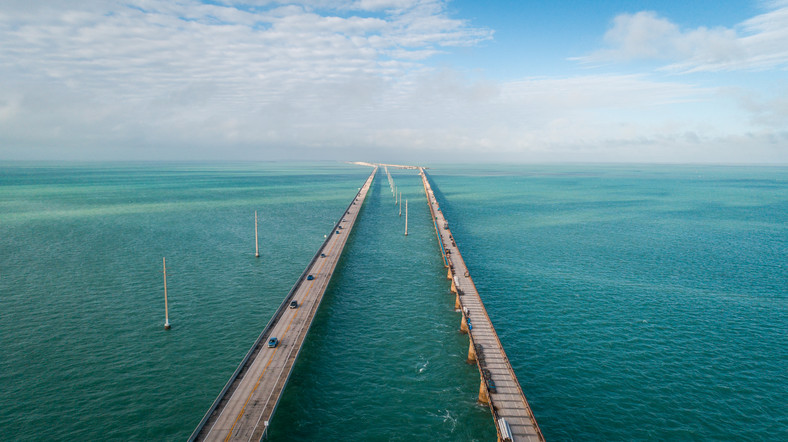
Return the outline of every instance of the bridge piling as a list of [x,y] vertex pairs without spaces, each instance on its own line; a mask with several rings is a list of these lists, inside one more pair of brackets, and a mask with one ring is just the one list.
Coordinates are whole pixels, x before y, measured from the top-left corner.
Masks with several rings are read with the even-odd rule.
[[259,251],[258,240],[258,220],[257,211],[254,212],[255,216],[255,257],[258,258],[260,257]]
[[490,404],[490,400],[488,392],[488,390],[484,377],[481,377],[480,386],[479,390],[478,401],[483,404],[488,405]]
[[[455,241],[431,188],[424,168],[419,168],[444,263],[447,268],[447,279],[451,280],[452,289],[456,289],[455,306],[459,306],[462,313],[460,331],[469,335],[468,361],[477,365],[480,373],[480,381],[478,401],[489,406],[500,440],[536,442],[545,442],[543,437],[512,368]],[[497,425],[502,420],[507,425]]]

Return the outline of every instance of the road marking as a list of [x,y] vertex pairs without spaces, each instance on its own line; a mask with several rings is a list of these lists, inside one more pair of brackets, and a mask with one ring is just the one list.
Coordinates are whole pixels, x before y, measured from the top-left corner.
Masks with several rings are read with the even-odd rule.
[[[259,385],[265,372],[266,372],[276,353],[280,347],[277,346],[274,350],[260,375],[259,376],[254,387],[249,394],[242,408],[236,417],[225,439],[226,442],[231,438],[234,428],[244,413],[245,409]],[[283,340],[299,312],[295,311],[291,319],[282,335]],[[335,238],[329,247],[329,253],[333,252],[334,249],[341,241]],[[313,288],[314,284],[317,279],[313,279],[304,293],[309,294]],[[328,260],[323,259],[315,274],[319,274]],[[354,218],[353,223],[358,214],[358,210],[353,216]],[[323,249],[319,252],[323,253]],[[337,264],[339,258],[337,256]]]

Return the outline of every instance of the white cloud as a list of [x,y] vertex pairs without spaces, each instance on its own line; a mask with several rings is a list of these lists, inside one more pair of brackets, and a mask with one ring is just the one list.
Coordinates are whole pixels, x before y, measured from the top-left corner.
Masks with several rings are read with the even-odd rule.
[[[763,143],[763,151],[786,162],[786,154],[773,144],[786,138],[778,124],[747,127],[735,105],[744,101],[705,87],[643,75],[592,75],[521,79],[517,81],[471,80],[451,69],[431,69],[424,61],[436,53],[490,39],[493,33],[449,16],[442,0],[319,1],[298,2],[246,0],[240,3],[205,4],[195,0],[60,1],[5,0],[0,7],[0,158],[43,159],[268,159],[273,158],[360,159],[413,160],[623,160],[636,161],[654,158],[693,159],[718,140],[731,140],[726,155],[734,156],[736,143]],[[747,110],[764,121],[775,121],[782,115],[782,102],[755,101]],[[684,36],[683,32],[656,17],[640,17],[653,25],[640,40],[647,41],[654,34]],[[717,114],[714,121],[698,109],[711,103]],[[627,50],[636,55],[643,44]],[[709,155],[705,161],[717,161],[720,156]]]
[[[0,4],[0,137],[0,155],[12,156],[25,145],[74,147],[94,143],[118,144],[151,143],[299,143],[308,138],[303,127],[322,133],[321,126],[352,120],[352,113],[375,107],[378,100],[395,95],[400,79],[425,68],[417,62],[451,46],[470,45],[490,37],[492,31],[470,27],[466,22],[448,17],[443,1],[421,0],[374,2],[228,2],[218,5],[192,0],[175,1],[153,0],[71,2],[58,0],[39,2],[9,0]],[[65,155],[80,156],[73,151]]]
[[594,63],[614,61],[643,60],[654,60],[665,63],[664,69],[677,72],[736,70],[756,70],[788,67],[788,5],[784,2],[772,3],[773,9],[743,22],[734,28],[717,27],[709,28],[682,29],[673,22],[650,11],[644,11],[633,14],[622,14],[614,18],[612,26],[605,34],[604,39],[608,47],[575,59],[585,62]]
[[772,89],[768,97],[764,97],[739,88],[734,88],[725,91],[737,100],[741,107],[749,112],[752,123],[761,127],[771,128],[777,131],[788,132],[788,87],[781,90]]
[[[282,6],[251,12],[231,6],[206,5],[196,1],[173,2],[154,0],[139,0],[129,3],[111,3],[103,9],[93,7],[77,10],[58,3],[50,9],[37,5],[34,11],[26,11],[15,3],[0,12],[0,67],[52,79],[77,81],[85,85],[122,80],[116,87],[130,89],[160,85],[169,88],[172,82],[209,77],[227,87],[240,80],[248,81],[259,77],[286,76],[291,80],[325,81],[361,72],[385,76],[400,74],[413,66],[408,60],[421,59],[445,46],[470,44],[489,37],[489,31],[472,28],[463,22],[449,18],[436,2],[396,2],[405,9],[381,17],[341,16],[318,13],[298,5]],[[380,61],[387,58],[403,63],[382,65]]]

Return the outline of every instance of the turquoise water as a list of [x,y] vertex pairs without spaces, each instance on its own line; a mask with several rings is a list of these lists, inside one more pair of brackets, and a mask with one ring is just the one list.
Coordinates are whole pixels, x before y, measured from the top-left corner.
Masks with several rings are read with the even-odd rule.
[[480,170],[437,168],[433,173],[443,210],[452,223],[452,230],[546,439],[553,440],[788,440],[788,271],[788,174],[786,168],[663,166],[640,167],[626,166],[487,167]]
[[497,437],[488,408],[476,404],[479,382],[478,369],[466,362],[468,338],[458,332],[460,317],[454,311],[454,297],[450,292],[421,181],[416,172],[398,173],[392,170],[392,176],[408,205],[408,237],[404,235],[405,206],[400,217],[385,175],[380,172],[374,183],[316,319],[278,410],[270,432],[271,440],[493,440]]
[[[667,166],[485,166],[480,168],[440,165],[430,170],[435,192],[547,440],[788,440],[788,295],[788,192],[786,168]],[[339,164],[258,163],[213,165],[156,164],[0,165],[0,435],[8,440],[185,440],[196,425],[366,176],[369,168]],[[488,410],[474,403],[479,381],[475,368],[464,363],[468,339],[461,335],[420,181],[414,171],[391,171],[409,203],[409,234],[407,238],[384,175],[378,175],[271,426],[271,440],[491,440],[496,436]],[[163,331],[161,256],[167,256],[171,330]],[[254,259],[253,210],[260,215],[261,259]]]

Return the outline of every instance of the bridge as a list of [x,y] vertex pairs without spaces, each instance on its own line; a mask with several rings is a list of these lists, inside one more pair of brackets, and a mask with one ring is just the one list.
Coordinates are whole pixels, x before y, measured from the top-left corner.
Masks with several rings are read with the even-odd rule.
[[[275,411],[316,312],[320,304],[377,170],[376,166],[308,265],[253,345],[190,437],[188,441],[259,441],[266,435],[269,422]],[[278,338],[278,343],[274,348],[267,345],[270,338]],[[297,302],[297,308],[289,308],[292,301]]]
[[[258,441],[266,436],[268,427],[323,297],[379,166],[418,170],[421,177],[444,261],[455,297],[455,308],[461,312],[460,330],[470,337],[468,361],[478,366],[480,375],[479,401],[490,407],[500,441],[544,441],[543,437],[463,260],[435,197],[424,169],[416,166],[355,163],[374,167],[372,172],[337,222],[334,227],[294,285],[191,435],[188,441]],[[268,344],[271,338],[279,339],[276,344]],[[290,308],[293,300],[298,307]]]
[[489,405],[498,431],[499,440],[539,442],[544,439],[481,299],[449,228],[449,224],[441,210],[429,183],[426,172],[421,167],[418,172],[421,176],[445,266],[448,268],[447,278],[451,280],[451,292],[455,294],[455,309],[461,311],[460,330],[469,335],[468,363],[476,363],[480,373],[479,402]]

